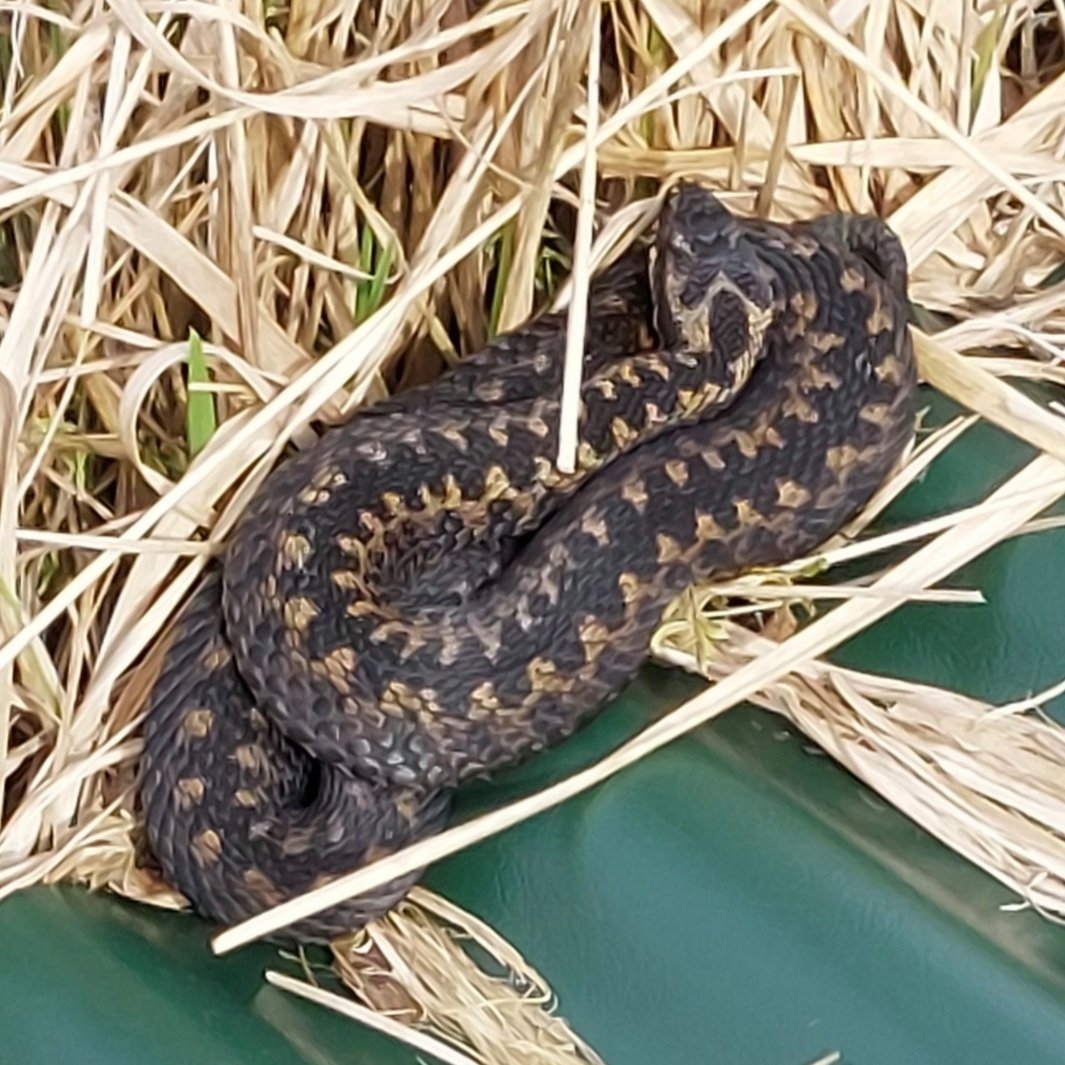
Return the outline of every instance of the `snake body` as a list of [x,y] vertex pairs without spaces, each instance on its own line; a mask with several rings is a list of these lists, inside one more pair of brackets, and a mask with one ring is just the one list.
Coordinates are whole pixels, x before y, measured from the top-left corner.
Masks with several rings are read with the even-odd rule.
[[[519,761],[571,734],[635,675],[666,605],[690,583],[786,561],[812,551],[859,510],[895,465],[912,434],[915,368],[906,321],[906,260],[892,232],[876,219],[836,214],[789,226],[736,218],[709,192],[685,182],[667,200],[653,246],[630,253],[592,282],[582,382],[577,470],[563,474],[556,465],[566,318],[546,314],[467,359],[439,380],[371,406],[268,476],[177,626],[146,714],[141,793],[148,842],[167,879],[213,920],[235,922],[441,829],[456,785]],[[353,929],[392,907],[419,877],[415,873],[285,930],[294,939],[320,939]]]

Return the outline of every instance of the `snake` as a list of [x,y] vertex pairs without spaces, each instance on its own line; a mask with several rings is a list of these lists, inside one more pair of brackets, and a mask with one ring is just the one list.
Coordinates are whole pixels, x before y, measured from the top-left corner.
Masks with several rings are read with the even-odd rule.
[[[183,608],[147,701],[139,792],[147,851],[163,877],[206,919],[231,925],[443,830],[461,784],[517,764],[568,738],[605,707],[639,673],[666,608],[690,586],[805,557],[850,522],[897,467],[914,433],[916,369],[907,319],[907,260],[899,238],[878,216],[837,212],[786,223],[739,215],[708,187],[686,179],[665,191],[655,231],[590,279],[572,463],[559,462],[568,312],[550,309],[461,360],[437,378],[366,406],[283,460],[264,478]],[[422,868],[279,930],[282,940],[327,941],[360,928],[394,908],[422,877]]]

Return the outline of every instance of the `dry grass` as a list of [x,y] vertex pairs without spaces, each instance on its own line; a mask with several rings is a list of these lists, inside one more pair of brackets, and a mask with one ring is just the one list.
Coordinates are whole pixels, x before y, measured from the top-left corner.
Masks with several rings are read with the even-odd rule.
[[[72,878],[165,906],[182,902],[135,868],[131,795],[139,708],[158,662],[158,638],[256,485],[288,443],[302,444],[373,397],[426,378],[544,304],[566,302],[579,325],[588,271],[652,219],[660,181],[688,173],[714,184],[736,208],[790,220],[833,208],[882,213],[910,254],[912,299],[947,321],[934,340],[917,335],[924,378],[1043,453],[982,505],[911,531],[918,549],[859,588],[836,588],[841,607],[795,633],[786,626],[788,590],[778,580],[726,589],[732,601],[782,604],[760,637],[715,614],[722,589],[685,598],[660,635],[659,655],[714,677],[714,686],[590,770],[361,872],[333,894],[450,852],[582,790],[746,697],[783,713],[890,801],[1051,917],[1065,915],[1065,794],[1060,786],[1061,729],[1022,708],[999,714],[958,695],[837,670],[816,657],[910,598],[936,595],[935,583],[1002,538],[1052,527],[1041,515],[1065,490],[1065,418],[1022,397],[1009,379],[1061,382],[1065,305],[1065,4],[860,0],[615,0],[600,7],[575,0],[518,0],[481,5],[455,0],[292,0],[290,5],[89,0],[50,6],[0,2],[0,626],[0,897],[29,884]],[[491,935],[423,893],[355,944],[392,966],[388,982],[341,964],[351,990],[380,1010],[404,987],[422,1026],[468,1061],[505,1061],[507,1036],[532,1040],[529,1062],[594,1060],[594,1053],[547,1015],[548,992],[515,955],[505,962],[544,994],[528,996],[441,963],[434,950],[461,951],[446,929],[462,923],[482,940]],[[854,531],[967,428],[969,419],[922,443]],[[826,547],[831,562],[888,545],[880,538]],[[228,950],[263,923],[217,941]],[[514,1009],[477,1009],[493,993]],[[328,890],[299,904],[325,906]]]

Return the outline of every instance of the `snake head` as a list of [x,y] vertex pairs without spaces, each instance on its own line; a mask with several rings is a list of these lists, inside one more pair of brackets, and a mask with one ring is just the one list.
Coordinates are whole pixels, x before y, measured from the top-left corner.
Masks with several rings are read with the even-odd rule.
[[774,316],[774,274],[745,237],[746,227],[710,191],[690,182],[680,182],[668,192],[650,259],[651,284],[654,295],[656,324],[662,342],[668,347],[717,356],[741,376],[747,375],[761,352],[765,335]]

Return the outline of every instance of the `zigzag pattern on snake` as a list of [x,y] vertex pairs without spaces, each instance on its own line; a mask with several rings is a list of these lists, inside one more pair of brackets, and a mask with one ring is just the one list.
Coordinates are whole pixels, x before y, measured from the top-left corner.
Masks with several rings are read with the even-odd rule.
[[[563,475],[555,465],[566,318],[548,314],[494,343],[438,380],[369,407],[268,476],[181,619],[149,703],[140,787],[147,841],[166,878],[208,918],[232,923],[436,831],[446,822],[451,790],[470,778],[516,763],[574,733],[635,675],[664,609],[688,584],[790,560],[812,551],[856,514],[896,464],[913,432],[914,363],[906,320],[906,260],[896,237],[876,219],[836,214],[791,226],[737,218],[706,190],[684,182],[670,191],[652,247],[635,249],[593,281],[582,383],[577,472]],[[391,908],[419,878],[414,874],[286,929],[286,937],[318,940],[349,931]]]

